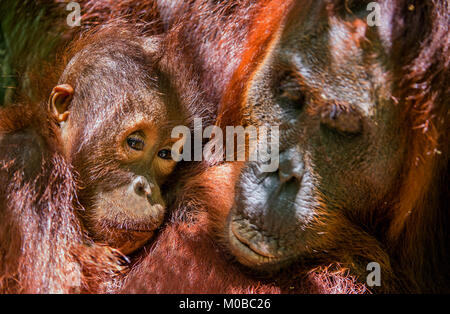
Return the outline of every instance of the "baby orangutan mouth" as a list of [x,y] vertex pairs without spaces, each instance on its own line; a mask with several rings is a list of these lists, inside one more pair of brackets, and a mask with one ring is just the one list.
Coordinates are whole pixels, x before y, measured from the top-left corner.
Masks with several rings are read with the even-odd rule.
[[136,250],[142,247],[148,241],[153,237],[154,231],[137,231],[122,229],[117,229],[111,232],[111,235],[110,239],[115,242],[115,247],[121,252],[126,255],[130,254]]
[[165,207],[165,203],[157,186],[153,184],[146,178],[142,176],[137,176],[129,183],[113,189],[112,191],[105,191],[97,194],[96,204],[94,212],[95,216],[91,221],[96,222],[88,228],[93,232],[97,241],[106,243],[111,246],[118,249],[124,254],[129,254],[141,247],[153,236],[155,230],[160,226],[164,219]]
[[161,213],[159,218],[151,224],[148,223],[140,226],[132,224],[128,226],[126,225],[111,222],[107,223],[109,232],[109,236],[102,241],[106,241],[109,245],[116,248],[121,252],[126,255],[131,253],[145,245],[153,236],[155,232],[159,227],[163,221],[164,213],[164,207],[158,204],[154,207],[160,207],[159,213]]

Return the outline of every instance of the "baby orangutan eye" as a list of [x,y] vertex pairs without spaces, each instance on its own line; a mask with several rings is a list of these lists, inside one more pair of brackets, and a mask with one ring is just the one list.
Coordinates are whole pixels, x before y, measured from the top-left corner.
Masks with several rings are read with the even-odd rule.
[[321,112],[321,124],[329,128],[337,131],[343,134],[348,134],[353,135],[358,134],[362,132],[362,119],[361,115],[357,110],[350,106],[345,105],[336,103],[333,103],[328,105],[324,106]]
[[169,149],[163,149],[158,152],[158,157],[162,159],[168,160],[172,159],[171,150]]
[[126,141],[128,146],[133,150],[137,151],[141,151],[144,149],[145,143],[143,138],[136,134],[133,134],[129,136]]

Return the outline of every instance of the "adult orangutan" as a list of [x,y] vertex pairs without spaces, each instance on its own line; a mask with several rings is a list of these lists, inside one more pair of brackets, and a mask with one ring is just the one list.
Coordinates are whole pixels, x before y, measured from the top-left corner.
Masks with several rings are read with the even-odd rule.
[[[319,264],[340,263],[364,281],[370,261],[381,264],[381,287],[375,289],[384,292],[448,292],[449,214],[446,204],[448,197],[448,89],[446,85],[449,73],[448,35],[449,15],[444,2],[381,1],[380,27],[369,27],[366,22],[367,4],[359,1],[293,1],[275,34],[269,37],[266,53],[257,56],[258,66],[249,71],[242,65],[233,78],[229,93],[225,93],[223,123],[227,120],[226,112],[241,112],[243,124],[277,125],[281,128],[279,172],[268,174],[261,173],[259,163],[249,163],[243,168],[236,186],[235,204],[228,218],[226,240],[231,251],[241,263],[259,270],[271,272],[300,260]],[[260,39],[263,27],[255,29],[249,44]],[[256,56],[249,48],[248,58]]]
[[[124,292],[188,292],[295,291],[313,284],[313,291],[342,292],[358,290],[352,278],[364,283],[369,272],[366,267],[373,261],[381,266],[381,285],[369,289],[378,292],[449,292],[449,215],[448,206],[449,116],[448,95],[449,68],[448,35],[449,15],[446,1],[380,1],[379,26],[367,26],[367,1],[289,1],[273,0],[266,3],[255,18],[241,63],[223,96],[220,125],[255,125],[280,126],[280,168],[275,173],[263,173],[259,162],[211,167],[203,175],[189,183],[198,194],[193,198],[195,211],[179,210],[141,265],[137,265],[127,279]],[[240,268],[230,262],[224,262],[218,247],[226,247],[238,261],[263,276],[266,285],[251,289],[253,283],[239,276]],[[327,269],[341,273],[348,268],[351,276],[331,276]],[[163,260],[178,261],[178,266],[162,268]],[[229,177],[236,178],[235,193],[233,184],[228,182]],[[310,271],[309,277],[295,276]]]

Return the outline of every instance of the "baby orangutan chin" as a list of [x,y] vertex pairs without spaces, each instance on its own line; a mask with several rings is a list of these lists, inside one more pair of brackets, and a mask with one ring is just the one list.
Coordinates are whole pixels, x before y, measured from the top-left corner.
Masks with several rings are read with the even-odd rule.
[[76,52],[67,64],[57,86],[53,88],[49,101],[50,114],[59,125],[64,154],[77,172],[82,186],[78,194],[78,198],[85,211],[80,214],[83,224],[95,241],[107,244],[118,249],[124,254],[130,254],[150,239],[163,220],[166,206],[160,188],[176,165],[171,156],[171,146],[178,139],[171,139],[171,128],[183,123],[182,112],[177,97],[170,93],[169,80],[159,66],[158,40],[154,38],[139,39],[133,34],[126,32],[99,31],[80,42],[73,48]]

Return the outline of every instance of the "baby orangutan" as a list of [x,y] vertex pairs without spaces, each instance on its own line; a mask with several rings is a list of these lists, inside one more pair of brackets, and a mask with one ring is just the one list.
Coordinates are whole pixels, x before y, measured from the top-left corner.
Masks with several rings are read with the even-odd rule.
[[131,33],[100,31],[79,44],[82,48],[73,48],[78,52],[71,58],[50,97],[49,106],[50,115],[55,119],[60,129],[64,154],[78,173],[82,187],[78,194],[78,199],[85,209],[81,216],[84,225],[95,241],[108,244],[126,254],[131,253],[150,239],[163,220],[166,206],[160,188],[176,165],[171,156],[171,148],[176,139],[171,139],[171,128],[183,122],[177,98],[169,91],[169,81],[158,65],[158,39],[134,39]]
[[42,102],[8,106],[0,109],[0,293],[63,293],[89,291],[105,291],[113,280],[124,271],[123,262],[119,255],[128,255],[144,245],[163,221],[169,195],[162,186],[177,165],[171,156],[172,145],[180,140],[171,138],[172,127],[185,124],[188,108],[180,106],[181,102],[171,86],[169,78],[173,73],[161,54],[161,37],[147,37],[122,25],[111,24],[96,30],[77,40],[65,54],[60,68],[51,64],[54,73],[42,78],[47,80],[49,99]]

